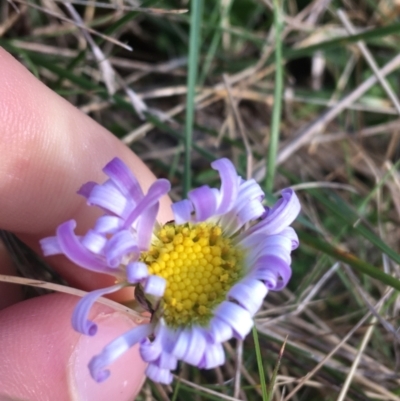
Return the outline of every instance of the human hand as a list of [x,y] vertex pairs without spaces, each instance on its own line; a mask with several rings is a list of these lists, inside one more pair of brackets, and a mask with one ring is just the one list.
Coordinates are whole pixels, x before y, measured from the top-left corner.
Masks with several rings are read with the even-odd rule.
[[[133,153],[106,130],[42,84],[4,50],[0,48],[0,228],[13,232],[30,247],[40,253],[38,240],[53,234],[58,224],[73,218],[78,222],[78,232],[84,232],[90,227],[97,215],[93,208],[87,208],[84,199],[76,194],[81,184],[90,181],[102,181],[101,168],[116,155],[129,166],[146,191],[156,178]],[[0,400],[93,400],[97,401],[114,399],[131,401],[139,390],[144,378],[144,365],[135,346],[112,365],[112,377],[99,385],[89,376],[88,361],[113,339],[136,325],[130,318],[105,306],[97,304],[91,318],[99,324],[99,334],[91,338],[76,333],[71,326],[71,314],[79,298],[68,295],[55,293],[24,301],[20,286],[0,283]],[[114,278],[80,269],[62,256],[49,258],[51,265],[73,286],[87,291],[112,285]],[[0,274],[14,274],[13,266],[4,248],[0,246]],[[171,219],[170,202],[163,198],[158,219],[163,223]],[[119,301],[130,298],[132,294],[127,290],[113,298]]]

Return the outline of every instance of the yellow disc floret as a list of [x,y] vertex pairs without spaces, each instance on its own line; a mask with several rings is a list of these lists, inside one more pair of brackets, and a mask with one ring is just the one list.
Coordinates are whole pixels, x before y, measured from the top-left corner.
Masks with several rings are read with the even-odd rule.
[[241,277],[243,257],[243,251],[233,244],[231,239],[224,237],[220,226],[209,223],[205,223],[176,225],[172,223],[168,223],[155,233],[155,237],[149,251],[143,254],[141,260],[149,266],[149,273],[163,277],[168,282],[160,307],[167,324],[173,327],[190,325],[195,324],[206,325],[210,319],[215,306],[224,300],[228,291]]

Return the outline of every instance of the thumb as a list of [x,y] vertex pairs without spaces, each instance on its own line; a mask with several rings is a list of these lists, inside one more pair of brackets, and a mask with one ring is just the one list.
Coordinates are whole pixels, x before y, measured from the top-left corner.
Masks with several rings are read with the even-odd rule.
[[107,381],[100,383],[95,382],[90,375],[87,365],[91,358],[100,352],[104,346],[121,334],[133,328],[136,324],[131,318],[106,306],[97,304],[93,307],[91,317],[98,325],[98,332],[93,338],[76,333],[72,328],[70,319],[78,298],[62,294],[50,294],[18,303],[0,312],[0,362],[0,400],[26,400],[45,401],[49,400],[70,401],[98,401],[114,399],[121,401],[131,401],[138,392],[144,379],[145,364],[141,359],[137,346],[133,348],[118,359],[111,367],[112,373]]

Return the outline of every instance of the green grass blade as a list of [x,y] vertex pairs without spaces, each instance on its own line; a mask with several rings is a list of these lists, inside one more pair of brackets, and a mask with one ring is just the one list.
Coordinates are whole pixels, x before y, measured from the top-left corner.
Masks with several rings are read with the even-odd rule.
[[359,215],[346,204],[340,197],[333,193],[330,193],[330,196],[324,196],[320,191],[314,190],[307,191],[312,194],[316,198],[334,215],[338,217],[344,223],[354,232],[358,233],[368,240],[378,248],[390,258],[397,263],[400,263],[400,255],[391,248],[374,233],[368,228],[365,225],[362,221],[362,216]]
[[314,45],[309,46],[302,48],[291,48],[293,49],[285,48],[283,50],[283,54],[286,59],[292,59],[310,55],[314,54],[316,50],[321,50],[325,51],[340,47],[344,48],[346,45],[363,40],[367,42],[372,39],[383,38],[389,35],[396,34],[400,33],[400,23],[396,23],[388,26],[372,29],[358,34],[341,37],[334,39],[321,42]]
[[272,192],[273,188],[276,169],[276,158],[278,149],[282,102],[283,76],[282,53],[282,32],[283,24],[280,0],[274,0],[274,17],[275,39],[275,64],[276,66],[275,79],[274,102],[271,126],[271,134],[268,152],[267,165],[267,170],[265,186],[267,192]]
[[188,66],[187,89],[186,110],[185,133],[185,156],[184,171],[183,196],[185,197],[190,189],[192,180],[191,173],[191,157],[193,134],[194,112],[194,102],[197,78],[199,51],[199,47],[201,30],[202,10],[202,4],[203,0],[192,0],[191,7],[190,32]]
[[260,346],[258,336],[257,330],[255,326],[254,325],[252,331],[255,347],[255,348],[257,363],[259,374],[261,386],[262,396],[263,401],[267,401],[269,400],[266,383],[265,378],[265,374],[264,370],[263,363]]
[[304,244],[333,257],[351,266],[362,273],[367,275],[380,281],[383,283],[400,291],[400,281],[366,262],[358,258],[354,255],[329,244],[326,242],[302,231],[298,230],[297,232],[302,244]]
[[268,385],[268,401],[272,401],[273,399],[273,390],[274,390],[277,377],[284,351],[286,345],[287,337],[286,338],[281,348],[279,353],[277,362],[273,370],[272,377]]

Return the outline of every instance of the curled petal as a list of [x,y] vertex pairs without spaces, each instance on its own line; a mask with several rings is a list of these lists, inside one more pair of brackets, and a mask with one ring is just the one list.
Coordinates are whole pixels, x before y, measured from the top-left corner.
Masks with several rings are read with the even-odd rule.
[[114,267],[118,267],[125,256],[131,253],[139,253],[139,250],[137,246],[136,242],[131,233],[127,230],[121,230],[114,235],[108,242],[105,248],[105,253],[107,261],[109,266]]
[[241,226],[258,218],[263,214],[265,209],[259,200],[248,200],[247,205],[239,210],[237,216]]
[[228,297],[230,297],[235,300],[253,316],[257,312],[261,305],[268,291],[265,285],[261,281],[254,279],[248,279],[234,285],[228,293]]
[[92,252],[96,254],[100,254],[104,247],[107,241],[107,238],[103,235],[100,234],[93,230],[89,230],[86,234],[81,240],[81,244],[86,248]]
[[162,345],[162,349],[169,354],[171,354],[174,347],[179,337],[180,332],[171,328],[166,325],[164,320],[161,320],[157,328],[156,334],[157,338],[157,342],[159,340]]
[[190,330],[190,337],[188,341],[188,346],[185,354],[182,358],[182,360],[194,366],[198,366],[201,361],[203,357],[204,352],[206,348],[206,340],[204,335],[202,331],[199,327],[192,327]]
[[232,302],[224,301],[217,308],[214,313],[217,317],[229,324],[232,328],[234,334],[236,338],[243,339],[249,333],[253,325],[253,321],[249,312],[240,306]]
[[88,182],[84,184],[83,184],[79,190],[76,192],[80,195],[88,199],[94,187],[98,185],[97,183],[93,182]]
[[279,234],[286,237],[290,239],[292,245],[291,248],[292,251],[298,248],[299,244],[299,240],[297,235],[295,231],[292,227],[288,227]]
[[153,330],[153,324],[146,324],[134,328],[111,342],[104,348],[100,354],[92,358],[89,364],[90,373],[97,382],[101,382],[107,379],[111,373],[105,368],[117,359],[134,345],[150,335]]
[[225,158],[222,158],[211,163],[212,168],[218,171],[220,175],[221,179],[221,187],[218,201],[217,214],[224,214],[230,211],[235,204],[239,188],[238,177],[236,170],[231,161]]
[[95,231],[102,234],[112,234],[119,230],[122,226],[123,222],[123,220],[117,216],[105,215],[97,219],[96,223],[95,224],[94,231]]
[[144,290],[145,294],[152,295],[156,297],[160,297],[164,295],[165,289],[167,284],[165,279],[159,276],[154,275],[150,275],[146,280],[144,286]]
[[99,258],[84,247],[80,242],[74,233],[74,229],[76,225],[76,221],[70,220],[60,225],[57,229],[57,240],[62,251],[71,261],[80,266],[92,271],[101,272],[99,273],[115,274],[115,270],[109,267]]
[[261,202],[264,196],[264,194],[260,187],[254,179],[244,181],[240,184],[238,197],[233,208],[226,214],[221,217],[221,224],[224,228],[224,232],[229,236],[234,234],[245,224],[257,219],[263,215],[265,211],[265,209]]
[[139,183],[136,178],[131,172],[124,162],[118,158],[114,158],[103,169],[104,173],[108,175],[122,193],[124,196],[129,197],[137,203],[142,199],[144,195]]
[[53,236],[54,237],[48,237],[40,240],[40,243],[44,256],[49,256],[58,254],[62,254],[62,250],[58,242],[57,237]]
[[261,233],[265,235],[273,235],[281,232],[293,222],[299,213],[301,208],[300,203],[295,193],[292,189],[288,188],[281,191],[282,198],[278,200],[274,206],[266,211],[260,222],[247,231],[246,235],[250,235],[256,233]]
[[153,381],[165,384],[169,384],[171,383],[173,379],[173,375],[171,373],[169,369],[163,369],[154,364],[149,364],[146,370],[146,376],[153,380]]
[[96,334],[97,330],[97,326],[93,321],[88,320],[88,316],[91,308],[98,298],[106,294],[109,294],[115,292],[124,287],[124,284],[120,284],[110,287],[93,291],[89,293],[80,299],[73,312],[72,319],[72,325],[75,330],[83,334],[92,336]]
[[160,356],[163,350],[162,349],[161,343],[156,341],[151,342],[148,338],[146,338],[140,342],[140,353],[143,360],[143,361],[148,362],[153,362],[157,360]]
[[96,185],[92,190],[88,199],[88,204],[97,206],[109,212],[113,213],[118,216],[123,216],[127,214],[133,207],[132,203],[121,193],[111,181],[107,181],[101,185]]
[[290,265],[280,258],[273,255],[269,255],[261,258],[257,263],[252,274],[253,277],[262,281],[263,281],[269,290],[277,291],[283,289],[287,284],[290,279],[292,273]]
[[254,265],[259,258],[266,255],[274,255],[285,260],[290,266],[291,260],[291,251],[293,244],[292,239],[284,235],[279,234],[279,235],[266,236],[260,233],[256,233],[242,240],[239,244],[250,252],[247,258],[247,265]]
[[124,226],[126,229],[130,226],[141,216],[143,212],[152,207],[159,202],[160,198],[166,194],[167,194],[171,186],[168,180],[164,179],[159,179],[153,183],[144,197],[136,206],[126,219]]
[[201,362],[199,367],[205,369],[211,369],[224,364],[225,362],[225,354],[223,348],[221,344],[217,343],[218,344],[207,344],[207,346]]
[[174,215],[174,219],[176,224],[183,224],[190,221],[192,212],[194,211],[192,203],[188,200],[187,199],[174,203],[171,207]]
[[138,283],[149,276],[147,265],[145,263],[136,261],[137,262],[132,262],[127,265],[126,270],[127,281],[133,284]]
[[187,349],[188,349],[191,337],[191,331],[188,329],[183,329],[177,336],[177,338],[173,347],[171,348],[170,353],[174,356],[179,360],[183,359],[183,358],[186,354]]
[[150,244],[157,215],[159,208],[159,204],[157,203],[145,210],[140,217],[138,223],[137,232],[141,234],[137,236],[138,248],[141,250],[148,250]]
[[225,342],[233,337],[233,331],[231,325],[227,323],[223,320],[216,316],[214,316],[211,321],[209,328],[207,331],[207,335],[212,342],[219,343]]
[[215,214],[216,209],[217,205],[217,196],[216,191],[207,186],[203,186],[192,190],[188,193],[188,196],[193,205],[195,212],[195,221],[198,222],[204,221]]
[[264,247],[257,249],[257,255],[259,259],[265,256],[275,256],[285,261],[289,266],[291,263],[291,249],[292,243],[290,239],[286,237],[283,237],[279,235],[268,237],[268,240],[264,242]]
[[175,357],[171,355],[166,352],[162,352],[160,356],[156,362],[154,363],[158,366],[163,369],[174,370],[176,369],[178,361]]

